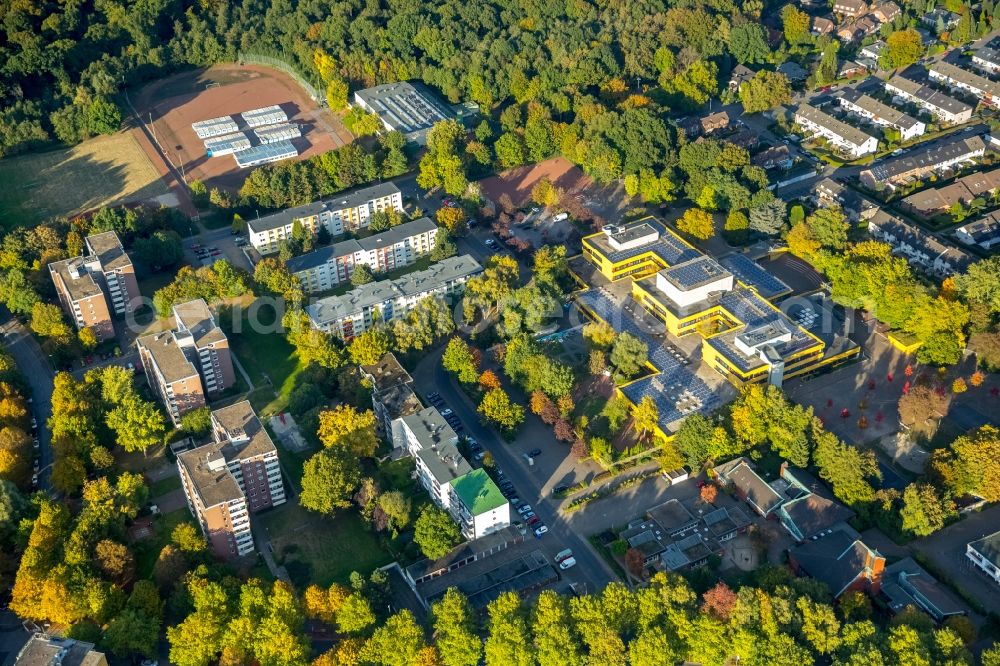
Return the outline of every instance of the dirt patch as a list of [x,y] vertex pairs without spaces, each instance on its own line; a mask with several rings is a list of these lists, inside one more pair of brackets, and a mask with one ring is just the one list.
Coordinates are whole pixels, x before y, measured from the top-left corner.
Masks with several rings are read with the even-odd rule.
[[322,108],[290,77],[281,72],[260,66],[228,64],[179,74],[151,83],[134,95],[132,101],[137,115],[144,127],[136,127],[133,131],[141,136],[145,132],[155,145],[155,150],[167,171],[174,170],[187,180],[198,179],[208,186],[237,190],[251,171],[237,168],[232,156],[207,157],[202,140],[198,138],[190,125],[195,122],[276,104],[281,106],[291,122],[301,126],[303,137],[292,140],[299,152],[298,161],[321,154],[350,142],[352,138],[335,115]]

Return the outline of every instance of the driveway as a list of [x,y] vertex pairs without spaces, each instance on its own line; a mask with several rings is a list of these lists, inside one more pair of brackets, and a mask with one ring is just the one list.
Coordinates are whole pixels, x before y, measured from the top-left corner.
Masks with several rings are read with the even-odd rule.
[[49,479],[53,456],[50,445],[51,437],[46,423],[51,415],[51,397],[53,390],[53,369],[48,359],[30,332],[17,320],[12,317],[6,307],[0,306],[0,328],[4,345],[14,358],[18,368],[30,388],[33,401],[29,406],[38,423],[39,454],[41,471],[39,475],[39,487],[44,490],[50,489]]
[[961,521],[942,530],[926,538],[914,541],[909,544],[910,550],[920,552],[949,576],[954,584],[985,607],[989,612],[1000,613],[1000,586],[985,575],[968,560],[965,554],[967,544],[997,531],[1000,526],[1000,505],[995,505],[980,512],[971,514]]
[[594,534],[613,527],[621,528],[631,521],[642,517],[646,510],[671,499],[686,501],[697,498],[699,490],[694,480],[685,481],[670,487],[663,479],[659,473],[635,485],[619,491],[609,496],[589,502],[580,509],[567,515],[566,520],[573,529],[583,533]]
[[[539,548],[551,558],[563,548],[571,548],[579,565],[562,574],[564,580],[583,584],[587,592],[599,591],[618,578],[609,566],[588,543],[587,537],[597,531],[579,524],[571,527],[567,520],[558,510],[558,501],[551,498],[551,487],[566,481],[571,473],[564,460],[570,456],[568,447],[555,441],[550,431],[533,415],[529,414],[515,442],[505,443],[494,430],[481,424],[474,406],[454,384],[441,366],[440,358],[444,348],[439,348],[426,356],[413,371],[414,384],[422,396],[431,391],[437,391],[464,424],[467,433],[475,437],[493,456],[497,464],[514,485],[521,500],[530,504],[535,512],[549,528],[549,532],[539,542]],[[531,467],[521,454],[537,446],[544,452]]]

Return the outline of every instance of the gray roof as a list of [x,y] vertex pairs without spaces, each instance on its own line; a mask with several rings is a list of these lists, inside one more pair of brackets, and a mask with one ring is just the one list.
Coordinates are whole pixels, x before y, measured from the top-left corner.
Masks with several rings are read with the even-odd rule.
[[870,135],[834,117],[819,109],[808,104],[800,104],[795,114],[832,132],[845,141],[859,146],[872,139]]
[[100,652],[94,651],[94,644],[67,638],[51,637],[41,633],[36,633],[26,643],[16,657],[15,666],[94,666],[107,663],[105,655]]
[[385,84],[357,91],[354,96],[360,99],[386,124],[395,130],[408,134],[428,129],[438,122],[454,118],[456,114],[438,98],[428,87],[421,83],[405,81]]
[[880,210],[869,222],[869,228],[874,227],[882,233],[891,235],[899,242],[904,242],[915,249],[921,250],[929,256],[931,260],[937,257],[941,257],[960,268],[965,268],[972,260],[971,256],[956,248],[946,245],[924,230],[882,210]]
[[[50,273],[59,275],[70,297],[74,301],[102,294],[100,286],[91,273],[90,268],[99,269],[96,262],[84,257],[76,257],[54,262],[49,264]],[[77,271],[78,278],[73,276],[72,271]]]
[[930,72],[935,73],[954,81],[970,87],[983,93],[996,97],[1000,96],[1000,83],[995,82],[980,75],[961,68],[949,62],[942,60],[935,62],[928,68]]
[[230,446],[227,442],[213,442],[177,455],[178,464],[182,465],[204,507],[211,507],[222,503],[245,498],[243,492],[225,464],[210,468],[209,462],[227,458],[223,450]]
[[173,383],[199,374],[178,344],[173,331],[166,331],[145,336],[138,339],[136,344],[148,350],[157,368],[167,383]]
[[416,220],[399,225],[385,231],[376,233],[359,240],[351,239],[320,248],[287,261],[286,265],[289,271],[293,273],[311,269],[322,265],[337,257],[352,255],[357,252],[368,252],[390,247],[405,240],[410,237],[426,233],[437,228],[436,224],[426,216]]
[[225,436],[232,445],[232,450],[227,451],[227,460],[233,458],[247,459],[267,454],[276,451],[275,445],[253,409],[249,401],[245,400],[235,404],[212,411],[212,418],[218,426],[225,430]]
[[221,328],[217,326],[211,311],[204,299],[197,299],[174,306],[173,310],[177,327],[182,330],[190,332],[195,344],[199,348],[228,339]]
[[975,242],[979,243],[989,241],[1000,235],[1000,216],[995,211],[973,222],[964,225],[958,228],[970,236]]
[[827,584],[835,597],[839,597],[855,580],[864,575],[869,575],[875,559],[883,559],[879,553],[845,530],[837,529],[832,534],[808,541],[790,551],[791,555],[806,574]]
[[870,96],[853,89],[847,89],[841,95],[841,99],[879,117],[891,125],[904,129],[908,129],[918,125],[919,121],[905,113],[893,108]]
[[384,303],[403,296],[419,296],[442,288],[450,282],[477,274],[482,271],[482,266],[470,255],[462,255],[443,260],[424,270],[419,271],[391,280],[376,281],[356,288],[341,296],[331,296],[317,301],[307,307],[307,311],[314,324],[322,325],[342,319],[362,312],[367,308]]
[[746,496],[747,500],[753,504],[761,513],[767,514],[782,503],[782,497],[758,475],[754,471],[745,460],[731,469],[722,474],[727,481],[731,483]]
[[872,167],[868,171],[876,181],[883,182],[913,172],[923,172],[935,169],[939,165],[952,160],[982,152],[985,148],[985,144],[980,136],[946,139],[938,143],[883,162]]
[[97,256],[104,271],[109,271],[119,268],[124,268],[133,264],[124,249],[120,240],[114,231],[108,231],[86,237],[86,244],[92,254]]
[[999,531],[967,544],[968,546],[980,554],[983,558],[992,563],[995,567],[1000,567],[1000,531]]
[[343,193],[304,205],[287,209],[258,219],[247,220],[248,228],[251,232],[258,232],[281,228],[293,223],[297,219],[318,215],[326,211],[336,211],[359,206],[373,200],[401,193],[393,182],[385,182],[376,185],[362,188]]
[[432,406],[401,418],[422,446],[417,454],[440,485],[447,484],[472,471],[471,467],[458,450],[457,445],[457,435],[437,409]]
[[906,78],[900,74],[887,81],[887,84],[923,102],[928,106],[938,109],[951,114],[959,114],[972,110],[971,106],[963,102],[945,94],[925,84]]
[[950,615],[962,614],[966,612],[966,606],[909,556],[884,568],[882,591],[889,599],[891,609],[897,612],[909,605],[923,608],[934,615],[938,620]]

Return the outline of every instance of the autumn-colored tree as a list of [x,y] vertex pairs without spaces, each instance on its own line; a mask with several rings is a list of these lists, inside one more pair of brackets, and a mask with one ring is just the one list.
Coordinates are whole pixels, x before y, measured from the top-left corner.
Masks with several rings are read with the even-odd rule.
[[543,422],[549,425],[554,424],[560,417],[559,411],[556,405],[546,394],[541,391],[534,391],[531,395],[529,403],[530,408],[533,413],[540,417]]
[[494,371],[487,369],[479,376],[479,383],[485,390],[497,389],[501,388],[501,381]]
[[724,622],[728,622],[735,606],[737,602],[737,596],[730,587],[720,580],[715,586],[704,593],[701,611],[711,615]]
[[449,235],[453,237],[464,234],[468,228],[468,219],[463,209],[456,207],[445,207],[438,210],[436,214],[437,222],[448,231]]
[[965,393],[968,389],[968,385],[965,379],[961,377],[957,377],[952,383],[951,388],[952,393],[957,394]]
[[625,564],[630,574],[637,578],[642,578],[643,571],[645,566],[642,552],[635,548],[629,548],[625,555]]
[[984,373],[980,371],[976,371],[970,376],[969,380],[969,384],[973,387],[980,387],[984,383],[985,379]]
[[335,409],[322,411],[319,415],[319,427],[317,435],[322,443],[329,448],[339,448],[361,456],[370,456],[374,454],[378,444],[375,432],[376,422],[374,414],[371,410],[360,411],[349,405],[338,405]]
[[565,420],[560,418],[555,421],[553,427],[555,436],[557,440],[565,442],[571,442],[575,440],[576,436],[572,424]]
[[699,208],[689,208],[677,222],[677,228],[682,232],[700,240],[706,240],[715,235],[714,224],[711,214]]
[[707,483],[702,486],[699,492],[700,498],[702,501],[710,504],[714,503],[718,495],[718,487],[711,483]]

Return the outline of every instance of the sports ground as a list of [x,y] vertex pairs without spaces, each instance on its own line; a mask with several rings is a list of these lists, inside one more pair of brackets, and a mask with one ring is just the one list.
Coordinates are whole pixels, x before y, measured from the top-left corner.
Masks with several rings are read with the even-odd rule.
[[0,222],[5,230],[22,225],[33,225],[57,215],[75,215],[104,206],[143,201],[156,201],[171,206],[175,201],[157,169],[129,131],[113,135],[92,139],[71,148],[9,158],[0,160]]
[[151,159],[165,163],[177,176],[181,176],[189,182],[193,179],[201,180],[209,187],[219,187],[234,190],[240,187],[251,169],[238,169],[232,156],[207,157],[203,142],[191,127],[192,123],[273,105],[280,105],[292,122],[302,128],[302,137],[293,140],[301,159],[320,154],[350,142],[352,138],[335,115],[322,108],[292,78],[281,72],[263,66],[227,64],[178,74],[151,83],[132,95],[130,100],[138,120],[144,125],[133,130],[146,148],[152,148]]

